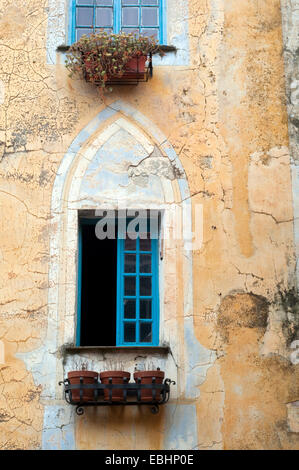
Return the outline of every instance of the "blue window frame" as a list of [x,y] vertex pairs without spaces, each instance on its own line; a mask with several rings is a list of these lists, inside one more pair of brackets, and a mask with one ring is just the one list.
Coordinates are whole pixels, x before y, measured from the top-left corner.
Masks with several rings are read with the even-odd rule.
[[150,346],[154,346],[158,345],[159,339],[159,321],[158,256],[158,240],[149,238],[145,239],[138,238],[134,240],[128,238],[118,240],[118,255],[117,288],[118,292],[117,299],[117,345],[122,346],[145,345]]
[[[159,240],[157,234],[155,238],[138,238],[134,240],[130,238],[117,238],[117,253],[116,272],[117,283],[115,295],[116,299],[116,331],[115,346],[159,346]],[[81,313],[82,287],[82,267],[84,251],[82,229],[84,225],[91,225],[95,226],[99,219],[87,219],[81,218],[79,222],[78,253],[77,321],[76,338],[76,345],[81,347],[81,339],[82,317]],[[99,295],[101,287],[99,287]]]
[[70,0],[69,39],[72,43],[79,39],[84,34],[88,34],[102,30],[112,33],[128,32],[135,32],[149,36],[154,36],[161,44],[165,43],[166,36],[165,32],[166,0]]

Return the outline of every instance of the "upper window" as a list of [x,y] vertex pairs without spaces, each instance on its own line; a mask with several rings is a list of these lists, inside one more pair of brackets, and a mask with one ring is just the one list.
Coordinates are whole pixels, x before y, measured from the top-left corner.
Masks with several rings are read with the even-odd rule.
[[122,32],[129,33],[135,33],[149,36],[153,36],[161,43],[163,43],[163,2],[166,0],[72,0],[71,37],[72,42],[78,40],[83,34],[87,35],[102,30],[106,31],[109,33],[118,33]]

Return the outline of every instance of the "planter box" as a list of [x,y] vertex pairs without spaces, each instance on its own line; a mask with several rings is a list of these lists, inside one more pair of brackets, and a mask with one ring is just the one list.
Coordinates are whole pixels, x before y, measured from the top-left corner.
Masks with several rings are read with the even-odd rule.
[[125,67],[125,71],[122,77],[120,77],[124,79],[129,78],[139,78],[143,79],[146,70],[145,69],[145,65],[147,60],[147,56],[138,56],[133,58],[127,63]]
[[[136,56],[130,59],[128,63],[126,64],[124,72],[122,76],[114,75],[108,76],[108,79],[106,83],[108,86],[110,83],[121,84],[124,82],[137,81],[146,81],[147,77],[147,67],[146,69],[147,56],[139,55],[141,56]],[[86,71],[85,78],[88,83],[92,80],[88,76],[88,74],[92,74],[93,68],[94,70],[94,65],[89,61],[84,58],[84,62]],[[96,81],[93,83],[97,84],[100,82]]]
[[[136,406],[149,405],[153,414],[159,413],[159,406],[168,402],[170,394],[170,385],[176,383],[170,379],[165,379],[163,383],[164,372],[157,370],[156,371],[136,372],[134,375],[135,383],[129,383],[130,373],[122,371],[107,371],[100,374],[102,382],[98,382],[98,373],[90,371],[73,371],[68,374],[68,378],[59,382],[59,385],[64,385],[64,397],[67,403],[76,406],[76,413],[82,416],[85,407],[112,406],[121,406],[130,405]],[[74,388],[80,385],[80,389]]]

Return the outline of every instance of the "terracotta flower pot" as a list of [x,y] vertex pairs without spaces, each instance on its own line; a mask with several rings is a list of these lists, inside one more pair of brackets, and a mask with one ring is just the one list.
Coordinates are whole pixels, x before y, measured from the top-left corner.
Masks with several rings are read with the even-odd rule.
[[140,73],[144,73],[145,71],[145,64],[147,60],[147,56],[140,55],[140,56],[133,57],[133,58],[129,60],[125,66],[125,73],[129,72]]
[[[123,384],[124,382],[124,378],[126,378],[128,383],[130,378],[130,374],[129,372],[121,371],[104,371],[106,372],[101,372],[100,375],[101,383],[105,384],[109,384],[109,378],[112,378],[112,384]],[[123,390],[121,389],[112,389],[112,401],[122,401],[123,399]],[[109,401],[109,389],[104,389],[104,400]]]
[[[120,77],[112,75],[108,75],[107,78],[108,80],[115,79],[121,81],[126,79],[143,78],[145,73],[145,65],[147,60],[147,56],[140,55],[131,58],[127,63],[124,68],[123,75]],[[94,60],[92,56],[86,55],[83,59],[85,66],[86,77],[85,77],[87,81],[93,81],[97,82],[99,80],[98,73],[96,70],[97,65]]]
[[[140,384],[152,384],[153,382],[153,377],[155,377],[155,383],[158,384],[162,384],[163,382],[164,375],[165,375],[163,371],[157,370],[154,370],[150,371],[138,371],[134,373],[134,379],[137,384],[139,377],[141,380]],[[147,389],[141,390],[141,401],[153,401],[153,396],[151,387]],[[160,391],[156,389],[156,400],[158,401],[160,397]]]
[[[80,384],[80,377],[84,378],[83,379],[83,384],[95,384],[98,379],[98,373],[93,371],[80,370],[82,371],[72,371],[68,373],[68,378],[71,385]],[[82,401],[94,401],[94,390],[90,389],[83,389],[83,396]],[[70,391],[72,395],[72,400],[76,402],[80,402],[80,389],[74,389]]]

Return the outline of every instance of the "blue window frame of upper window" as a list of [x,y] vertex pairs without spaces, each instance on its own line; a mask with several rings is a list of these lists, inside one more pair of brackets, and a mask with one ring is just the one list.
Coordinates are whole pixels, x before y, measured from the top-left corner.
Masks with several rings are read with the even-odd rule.
[[103,30],[109,33],[117,33],[124,32],[129,33],[133,32],[147,36],[154,36],[161,44],[165,43],[166,0],[70,0],[69,38],[72,43],[78,40],[84,34],[89,34]]
[[157,346],[159,342],[159,297],[158,274],[158,239],[145,238],[147,239],[138,238],[134,240],[128,238],[124,239],[118,239],[118,257],[117,280],[117,346]]

